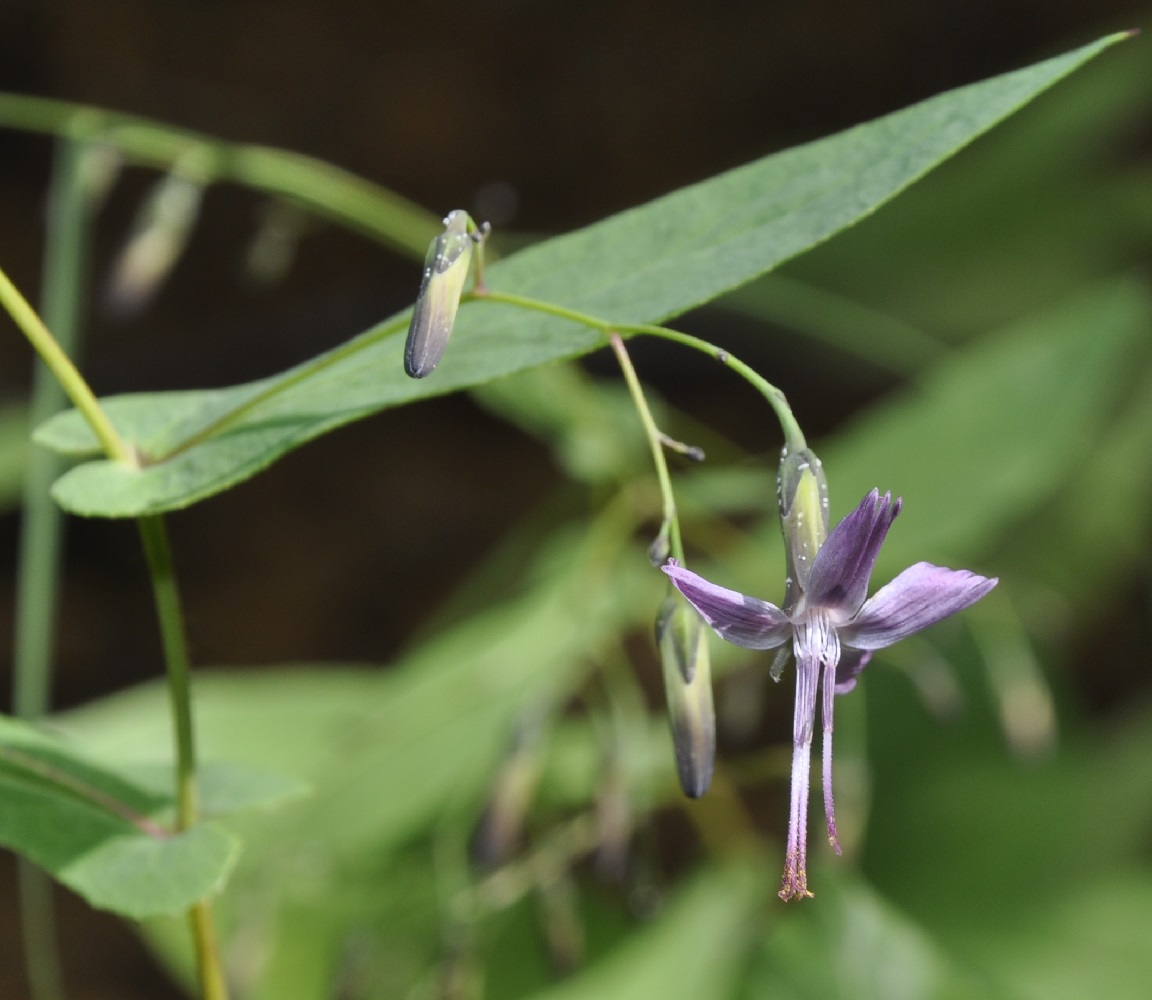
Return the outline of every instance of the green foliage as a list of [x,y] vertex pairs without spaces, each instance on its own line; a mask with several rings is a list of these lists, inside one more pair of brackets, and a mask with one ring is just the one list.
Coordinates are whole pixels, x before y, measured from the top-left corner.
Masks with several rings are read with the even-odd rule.
[[[578,310],[618,324],[659,322],[726,292],[817,245],[877,209],[933,167],[1122,36],[1113,36],[1058,58],[946,94],[824,140],[789,150],[682,190],[589,227],[530,248],[492,266],[487,279],[493,288]],[[64,507],[78,514],[125,517],[176,509],[216,493],[252,475],[297,446],[329,430],[387,407],[479,384],[561,358],[571,358],[602,345],[599,334],[564,319],[479,301],[461,307],[451,352],[434,379],[414,382],[402,375],[400,334],[407,317],[393,317],[326,355],[272,378],[230,389],[127,397],[107,402],[114,425],[149,459],[140,471],[106,460],[85,463],[64,475],[53,494]],[[36,440],[60,451],[92,453],[95,443],[74,412],[41,428]]]
[[[658,321],[710,300],[804,252],[784,273],[739,291],[739,311],[770,316],[842,346],[851,378],[864,357],[908,380],[814,446],[825,462],[837,514],[874,485],[903,495],[907,506],[884,548],[876,582],[923,558],[1000,574],[1001,590],[977,612],[880,658],[837,711],[842,859],[816,853],[812,902],[785,908],[771,894],[783,852],[760,828],[781,818],[789,743],[723,747],[716,789],[695,805],[679,799],[666,722],[650,717],[641,684],[659,672],[646,641],[665,586],[643,551],[661,509],[617,387],[550,363],[595,348],[600,335],[570,322],[494,303],[466,302],[447,358],[431,380],[411,382],[401,375],[400,316],[295,371],[233,389],[129,396],[107,401],[117,427],[156,460],[139,472],[92,460],[61,479],[56,495],[71,511],[117,517],[181,507],[239,482],[306,440],[384,407],[474,386],[484,404],[548,442],[586,504],[552,504],[504,542],[442,613],[435,631],[384,670],[323,666],[206,673],[195,684],[204,812],[216,818],[176,837],[142,831],[171,812],[165,692],[156,684],[120,694],[54,720],[73,742],[6,721],[0,731],[0,838],[100,905],[137,917],[176,912],[231,881],[217,905],[233,982],[243,998],[398,997],[668,997],[937,1000],[1144,996],[1152,961],[1139,931],[1152,919],[1146,845],[1152,822],[1152,731],[1146,699],[1106,726],[1083,718],[1061,680],[1069,655],[1151,560],[1152,292],[1127,266],[1141,222],[1079,205],[1102,133],[1139,108],[1146,72],[1078,77],[1021,118],[1020,135],[1002,129],[874,218],[868,215],[931,168],[1109,44],[1113,38],[732,172],[515,255],[490,269],[489,285],[626,322]],[[784,575],[767,461],[675,473],[688,548],[729,585],[778,598]],[[489,872],[470,864],[469,843],[484,812],[500,800],[500,774],[513,746],[528,756],[539,787],[507,818],[521,845]],[[762,660],[716,643],[722,733],[757,712]],[[659,868],[637,830],[674,811],[700,831],[699,848]],[[642,862],[624,891],[595,881],[584,858],[620,831]],[[42,427],[38,438],[63,452],[92,455],[92,438],[73,413]],[[149,938],[176,971],[192,968],[183,924],[152,920]],[[567,947],[578,969],[558,984],[548,961]],[[1114,204],[1117,187],[1095,179],[1092,205]],[[1013,726],[1035,726],[1046,740],[1014,741]],[[671,430],[688,423],[665,405],[657,418]],[[820,375],[831,386],[842,372],[834,355]],[[1037,172],[1048,179],[1035,199],[1023,185]],[[604,819],[612,803],[626,805],[615,829]],[[1057,147],[1075,162],[1051,166]]]
[[222,888],[239,852],[239,840],[213,825],[205,823],[184,833],[172,833],[151,820],[170,805],[170,796],[133,783],[113,770],[96,766],[67,744],[16,720],[0,719],[0,843],[24,854],[95,905],[137,918],[178,913]]

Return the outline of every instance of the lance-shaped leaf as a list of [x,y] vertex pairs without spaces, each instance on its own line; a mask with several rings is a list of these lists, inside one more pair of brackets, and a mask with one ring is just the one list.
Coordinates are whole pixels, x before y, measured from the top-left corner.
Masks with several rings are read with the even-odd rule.
[[[771,156],[504,259],[488,270],[488,287],[590,313],[616,324],[657,322],[679,314],[755,278],[858,221],[1048,87],[1121,38],[1117,34],[1051,60],[945,94],[845,132]],[[598,332],[566,319],[490,302],[464,303],[457,316],[454,349],[434,380],[410,380],[401,372],[402,336],[409,316],[398,315],[324,355],[272,378],[223,390],[137,395],[108,400],[108,413],[118,429],[146,457],[142,469],[99,460],[75,467],[56,484],[53,495],[66,508],[79,514],[125,517],[181,508],[242,481],[301,444],[336,427],[388,407],[482,383],[553,360],[581,355],[603,343]],[[37,435],[41,443],[61,451],[95,454],[95,440],[75,413],[51,421]]]

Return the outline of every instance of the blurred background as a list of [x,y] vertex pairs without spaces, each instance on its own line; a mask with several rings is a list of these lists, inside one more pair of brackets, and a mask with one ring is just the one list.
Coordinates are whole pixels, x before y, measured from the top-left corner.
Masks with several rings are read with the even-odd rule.
[[[730,167],[884,114],[941,91],[1028,64],[1116,30],[1151,24],[1147,4],[1126,2],[770,3],[412,4],[148,0],[0,2],[0,90],[102,105],[232,140],[281,146],[336,163],[441,214],[459,206],[494,224],[496,249],[582,225]],[[1108,54],[853,231],[784,269],[785,284],[755,289],[678,323],[732,349],[787,391],[805,429],[818,443],[943,356],[1113,275],[1146,280],[1152,227],[1152,78],[1147,36]],[[596,501],[547,440],[502,418],[500,400],[456,396],[385,413],[307,445],[252,481],[170,519],[196,662],[209,668],[335,661],[384,665],[412,642],[495,546],[548,503],[574,515]],[[1149,519],[1135,484],[1121,515],[1101,482],[1098,516],[1114,524],[1093,574],[1077,620],[1064,620],[1063,583],[1092,559],[1092,549],[1052,569],[1022,616],[1053,626],[1044,636],[1019,627],[998,649],[1024,638],[1022,682],[1010,691],[978,672],[917,690],[895,671],[874,686],[888,692],[925,742],[958,703],[953,686],[978,689],[933,773],[972,784],[940,811],[910,799],[931,777],[877,787],[863,868],[907,922],[896,935],[941,934],[964,985],[996,983],[990,995],[1035,996],[1026,976],[1003,976],[972,928],[991,899],[980,895],[939,924],[929,899],[983,877],[1020,889],[999,867],[951,869],[950,811],[979,796],[1010,826],[1020,788],[1000,770],[1034,769],[1028,788],[1052,792],[1026,824],[1062,824],[1053,802],[1110,820],[1106,774],[1152,767],[1149,741],[1043,768],[1066,725],[1092,745],[1129,739],[1132,713],[1149,714]],[[151,300],[129,307],[109,294],[108,274],[157,173],[128,167],[112,191],[97,224],[81,365],[98,393],[227,385],[281,370],[353,335],[414,300],[419,264],[366,239],[225,184],[208,189],[184,254]],[[54,705],[65,710],[158,675],[160,663],[145,575],[132,524],[71,519],[68,530]],[[633,354],[642,377],[690,417],[676,418],[734,462],[769,469],[780,441],[760,402],[693,359],[643,344]],[[75,999],[182,996],[129,928],[60,892],[65,978]],[[0,263],[30,298],[38,289],[52,144],[48,137],[0,128]],[[780,962],[747,975],[747,995],[841,996],[787,971],[814,941],[845,941],[815,910],[789,923]],[[10,446],[1,487],[0,648],[10,648],[20,475],[19,446]],[[10,855],[0,864],[0,997],[25,996]],[[32,356],[10,325],[0,344],[0,404],[18,427]],[[787,740],[790,697],[782,693],[740,740],[753,749]],[[693,827],[676,815],[662,818],[660,855],[677,872],[696,851]],[[1138,791],[1125,787],[1134,817],[1118,856],[1147,862],[1152,838]],[[1028,544],[1028,523],[969,549],[980,571],[1004,574],[997,552]],[[915,740],[887,746],[873,716],[869,751],[879,775],[898,772]],[[1007,705],[1018,694],[1050,700],[1057,720],[1014,729]],[[1038,930],[1002,945],[1041,967],[1061,935]],[[779,833],[786,811],[781,784],[748,805],[767,830]],[[998,752],[968,777],[955,778],[968,747],[991,732]],[[1148,899],[1093,899],[1104,913],[1152,920]],[[879,984],[844,996],[966,995]],[[1117,382],[1107,409],[1121,424],[1138,389]],[[856,888],[843,891],[845,920],[870,929]],[[1137,435],[1116,463],[1122,480],[1147,451]],[[1051,482],[1036,494],[1036,518],[1057,510]],[[1022,559],[1052,558],[1052,541],[1038,540]],[[264,236],[279,250],[252,263],[254,242]],[[528,978],[490,995],[533,996]],[[607,358],[591,357],[584,370],[611,379]],[[0,656],[0,705],[10,689],[7,654]],[[981,639],[952,637],[969,657]],[[1086,454],[1081,441],[1068,447],[1069,465]],[[864,351],[843,331],[865,328]],[[998,852],[992,819],[985,850]],[[912,815],[919,828],[890,829]]]

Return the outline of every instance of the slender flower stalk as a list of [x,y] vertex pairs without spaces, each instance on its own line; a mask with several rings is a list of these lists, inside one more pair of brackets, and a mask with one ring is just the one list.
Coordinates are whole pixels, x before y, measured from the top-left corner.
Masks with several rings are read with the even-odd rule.
[[[176,775],[176,829],[184,832],[198,821],[196,754],[192,710],[189,657],[182,609],[164,520],[161,515],[139,518],[138,526],[153,586],[153,592],[168,675],[168,689],[173,723]],[[202,1000],[227,1000],[228,994],[209,900],[201,900],[188,911],[188,918],[196,953]]]
[[88,423],[108,458],[134,467],[138,464],[134,452],[113,427],[89,386],[35,311],[4,272],[0,269],[0,303],[20,328],[39,355],[43,362]]
[[780,471],[779,496],[788,570],[784,608],[716,585],[670,561],[663,569],[678,589],[723,639],[749,649],[780,649],[772,674],[777,677],[790,646],[797,670],[789,831],[785,868],[779,895],[784,900],[811,897],[807,882],[807,821],[811,749],[818,693],[822,711],[822,775],[829,844],[839,853],[832,788],[832,742],[834,695],[850,692],[875,650],[884,648],[973,604],[999,582],[964,570],[953,570],[922,562],[911,566],[867,600],[868,584],[882,543],[901,508],[901,500],[874,489],[828,534],[827,492],[818,458],[806,449],[796,452],[785,449]]
[[[169,689],[176,740],[177,830],[186,830],[196,822],[195,759],[192,724],[188,658],[178,594],[162,519],[156,516],[139,519],[141,537],[151,573],[169,675]],[[138,463],[133,448],[118,435],[93,393],[39,316],[8,278],[0,270],[0,303],[22,329],[46,366],[88,422],[108,457],[134,467]],[[220,966],[208,902],[201,902],[190,909],[189,916],[199,960],[203,1000],[226,1000],[227,992]]]

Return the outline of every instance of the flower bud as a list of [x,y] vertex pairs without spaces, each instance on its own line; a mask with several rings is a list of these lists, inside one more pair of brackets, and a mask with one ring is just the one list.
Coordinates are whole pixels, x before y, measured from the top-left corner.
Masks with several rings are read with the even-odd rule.
[[715,761],[715,719],[711,683],[707,633],[699,616],[678,594],[665,599],[657,618],[656,636],[663,667],[663,674],[678,774],[683,791],[690,799],[702,796],[710,785]]
[[470,231],[471,220],[467,212],[455,209],[444,220],[445,230],[432,241],[426,256],[422,282],[415,305],[405,348],[405,371],[411,378],[424,378],[432,372],[443,357],[454,323],[462,293],[469,273],[475,241]]
[[172,172],[159,181],[143,203],[134,224],[132,234],[114,264],[107,291],[107,305],[116,314],[123,317],[135,315],[149,302],[163,283],[185,249],[198,216],[203,190],[203,182],[181,173]]
[[791,607],[800,592],[806,589],[813,561],[828,534],[828,493],[826,479],[819,458],[808,448],[791,451],[786,447],[782,454],[777,481],[780,516],[785,545],[788,577],[785,607]]
[[494,868],[504,863],[515,853],[524,830],[526,819],[538,786],[542,767],[541,751],[542,737],[541,720],[534,716],[523,723],[514,736],[513,745],[502,763],[493,783],[490,797],[479,825],[472,838],[471,851],[474,862],[481,868]]

